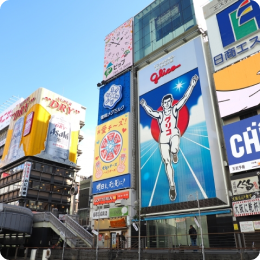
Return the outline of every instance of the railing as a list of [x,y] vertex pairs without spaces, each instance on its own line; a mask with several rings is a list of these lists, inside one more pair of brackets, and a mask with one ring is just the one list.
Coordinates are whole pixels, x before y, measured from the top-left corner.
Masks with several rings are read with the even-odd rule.
[[69,240],[69,241],[75,248],[77,243],[75,239],[75,235],[56,217],[50,212],[45,212],[41,213],[35,213],[34,216],[34,223],[41,222],[50,222],[59,232],[60,234],[62,231],[65,236],[65,239]]
[[65,217],[65,221],[67,225],[71,228],[78,234],[80,238],[88,242],[90,245],[91,247],[93,244],[93,235],[87,231],[75,221],[69,216],[67,214]]

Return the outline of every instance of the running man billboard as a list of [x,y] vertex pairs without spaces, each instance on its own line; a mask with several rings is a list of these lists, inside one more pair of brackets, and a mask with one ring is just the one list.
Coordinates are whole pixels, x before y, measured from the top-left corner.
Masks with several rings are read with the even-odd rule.
[[40,88],[14,108],[7,135],[6,142],[1,162],[0,160],[0,167],[13,162],[25,156],[34,156],[72,166],[76,166],[77,155],[78,135],[80,127],[80,121],[85,121],[85,108],[80,105],[46,89]]
[[205,64],[201,37],[198,37],[161,58],[138,72],[138,84],[140,100],[140,151],[141,187],[142,207],[148,207],[186,202],[190,200],[195,200],[197,191],[200,200],[217,198],[227,204],[226,184],[224,178],[224,169],[217,139],[218,134],[214,119],[214,113]]

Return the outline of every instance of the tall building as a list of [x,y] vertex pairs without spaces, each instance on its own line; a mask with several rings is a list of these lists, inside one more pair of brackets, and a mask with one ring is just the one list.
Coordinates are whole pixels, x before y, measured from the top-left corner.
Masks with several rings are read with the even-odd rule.
[[[74,183],[74,174],[77,169],[77,156],[79,132],[80,128],[84,125],[85,115],[85,108],[81,105],[41,87],[13,109],[12,116],[6,137],[6,142],[0,164],[2,177],[0,181],[0,202],[18,205],[29,208],[33,211],[50,211],[54,208],[57,208],[59,213],[69,213],[71,204],[72,197],[70,191]],[[73,208],[70,212],[74,213]]]

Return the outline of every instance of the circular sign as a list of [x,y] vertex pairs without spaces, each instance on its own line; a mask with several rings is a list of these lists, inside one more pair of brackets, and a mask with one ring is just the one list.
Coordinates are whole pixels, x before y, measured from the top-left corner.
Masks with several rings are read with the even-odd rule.
[[113,161],[117,158],[121,151],[123,143],[123,140],[121,134],[117,131],[113,130],[105,135],[101,142],[99,150],[99,154],[102,161],[106,163],[112,162]]
[[[178,117],[177,126],[179,128],[181,136],[184,134],[188,126],[189,122],[189,111],[186,105],[185,105],[180,109]],[[155,119],[153,118],[151,122],[151,133],[153,137],[156,142],[159,142],[160,130],[157,119]],[[178,100],[174,100],[172,103],[172,107],[173,106],[177,103],[178,103]],[[163,111],[163,108],[160,106],[157,111]]]

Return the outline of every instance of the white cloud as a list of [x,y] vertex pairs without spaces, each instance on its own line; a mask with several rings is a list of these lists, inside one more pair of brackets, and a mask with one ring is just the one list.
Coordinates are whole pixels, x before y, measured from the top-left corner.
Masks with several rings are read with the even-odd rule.
[[198,100],[198,101],[197,105],[192,106],[190,112],[190,117],[189,126],[197,124],[201,122],[205,121],[204,107],[203,104],[202,96],[200,96]]
[[0,0],[0,9],[2,5],[2,4],[7,1],[9,0]]
[[90,130],[86,128],[82,128],[84,129],[81,129],[81,132],[84,137],[84,141],[83,139],[79,144],[79,149],[81,149],[83,153],[78,157],[77,166],[78,164],[81,168],[81,170],[77,173],[83,176],[87,176],[87,177],[93,174],[94,151],[95,143],[95,132]]
[[141,124],[140,131],[140,142],[143,143],[145,142],[153,139],[151,132],[151,129],[147,126],[143,128],[143,127]]

